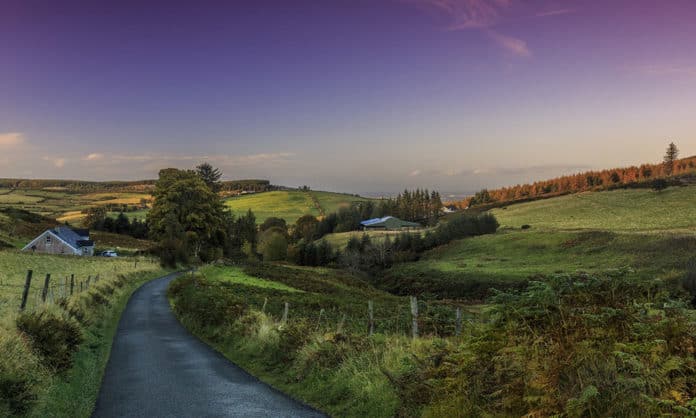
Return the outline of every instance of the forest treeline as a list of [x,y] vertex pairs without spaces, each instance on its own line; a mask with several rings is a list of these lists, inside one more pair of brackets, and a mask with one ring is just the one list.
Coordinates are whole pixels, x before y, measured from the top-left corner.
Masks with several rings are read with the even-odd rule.
[[[105,181],[101,182],[93,181],[50,179],[22,179],[2,178],[0,181],[0,188],[31,190],[54,189],[74,193],[109,192],[152,192],[155,186],[156,180],[119,181]],[[243,191],[260,192],[274,190],[277,186],[270,185],[270,181],[259,179],[244,179],[242,180],[236,180],[220,181],[220,190],[224,192],[239,192]]]
[[664,162],[660,163],[583,172],[571,175],[562,176],[529,184],[520,184],[513,186],[490,190],[482,190],[474,195],[454,204],[461,209],[471,207],[491,204],[530,200],[580,192],[606,190],[625,187],[653,187],[653,183],[656,179],[677,178],[687,175],[696,174],[696,156],[673,160],[672,169]]

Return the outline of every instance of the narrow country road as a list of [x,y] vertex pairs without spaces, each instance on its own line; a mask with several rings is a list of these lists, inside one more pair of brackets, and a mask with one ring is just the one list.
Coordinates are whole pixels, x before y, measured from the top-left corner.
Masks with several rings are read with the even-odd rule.
[[166,294],[168,284],[175,278],[176,273],[145,284],[133,294],[121,318],[94,412],[92,417],[324,417],[324,415],[267,386],[248,374],[192,335],[180,325],[170,309]]

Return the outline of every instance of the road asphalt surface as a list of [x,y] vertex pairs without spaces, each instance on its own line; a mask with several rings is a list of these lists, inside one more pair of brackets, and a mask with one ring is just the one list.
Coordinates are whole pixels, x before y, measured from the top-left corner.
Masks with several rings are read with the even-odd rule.
[[166,294],[168,285],[178,275],[172,274],[145,284],[132,295],[120,321],[94,412],[92,417],[326,417],[321,413],[300,403],[261,382],[238,367],[188,332],[178,321],[170,309]]

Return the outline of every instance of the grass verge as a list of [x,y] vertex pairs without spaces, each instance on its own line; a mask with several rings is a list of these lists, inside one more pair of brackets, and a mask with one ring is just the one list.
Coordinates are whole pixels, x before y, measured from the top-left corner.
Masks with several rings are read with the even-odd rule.
[[[19,315],[18,319],[25,319],[50,318],[57,329],[49,328],[45,334],[35,328],[45,327],[41,321],[33,328],[19,330],[7,323],[6,330],[7,343],[19,348],[16,356],[0,359],[0,378],[7,387],[14,386],[15,390],[8,391],[0,402],[0,415],[36,417],[89,417],[92,413],[120,317],[132,293],[143,283],[167,273],[163,270],[129,274],[110,281],[102,281],[85,292],[38,311]],[[63,326],[69,326],[77,330],[79,343],[74,352],[67,350],[67,367],[57,367],[50,353],[66,351],[64,340],[47,338],[46,334],[60,335]],[[17,373],[10,372],[23,362],[32,365]]]

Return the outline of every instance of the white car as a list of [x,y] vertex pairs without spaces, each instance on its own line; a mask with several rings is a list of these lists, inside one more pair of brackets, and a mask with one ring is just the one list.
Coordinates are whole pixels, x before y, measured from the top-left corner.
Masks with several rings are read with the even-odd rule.
[[115,251],[111,250],[108,250],[101,253],[101,255],[105,257],[118,257],[118,255]]

